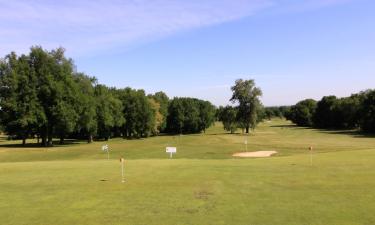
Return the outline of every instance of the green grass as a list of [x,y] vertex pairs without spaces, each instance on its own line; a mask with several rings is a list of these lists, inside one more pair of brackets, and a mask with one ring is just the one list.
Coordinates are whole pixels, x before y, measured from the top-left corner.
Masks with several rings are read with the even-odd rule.
[[[295,127],[284,121],[277,120],[270,123],[262,123],[255,133],[249,137],[249,150],[275,150],[279,152],[275,157],[260,159],[232,159],[232,153],[245,150],[243,143],[245,138],[240,134],[230,135],[223,132],[221,126],[217,125],[202,135],[165,136],[139,140],[114,139],[108,142],[111,149],[111,160],[106,160],[106,154],[101,152],[100,147],[104,142],[98,142],[91,144],[78,143],[48,149],[38,148],[22,148],[13,141],[2,141],[0,149],[0,224],[10,225],[15,224],[148,224],[163,225],[174,224],[220,224],[273,225],[277,224],[294,225],[375,225],[375,138],[349,132],[322,131]],[[121,183],[119,158],[122,154],[126,159],[126,183]],[[166,145],[176,145],[179,149],[174,159],[170,160],[165,152]],[[310,158],[307,149],[310,145],[314,146],[314,164],[310,167]]]

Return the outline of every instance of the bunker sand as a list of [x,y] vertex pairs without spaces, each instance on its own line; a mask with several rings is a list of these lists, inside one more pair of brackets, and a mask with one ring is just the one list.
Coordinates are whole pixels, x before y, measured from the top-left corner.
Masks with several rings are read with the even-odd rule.
[[271,157],[272,155],[277,153],[277,151],[258,151],[254,152],[242,152],[233,154],[234,157],[251,158],[258,158]]

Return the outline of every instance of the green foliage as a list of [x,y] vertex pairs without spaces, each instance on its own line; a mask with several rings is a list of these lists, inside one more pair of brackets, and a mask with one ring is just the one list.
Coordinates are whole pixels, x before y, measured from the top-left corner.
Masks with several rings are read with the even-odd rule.
[[79,116],[77,131],[81,133],[86,138],[90,144],[93,140],[93,136],[97,135],[97,126],[98,126],[96,118],[97,114],[96,115],[97,103],[95,97],[95,90],[94,86],[96,85],[96,79],[88,76],[82,73],[77,73],[74,77],[81,91],[77,97],[79,102],[78,108]]
[[317,104],[315,100],[311,99],[307,99],[297,103],[296,105],[291,107],[291,110],[289,115],[288,118],[289,119],[293,122],[299,126],[312,126],[313,124],[313,116],[315,112]]
[[123,133],[124,137],[146,137],[155,132],[156,118],[156,114],[155,107],[151,103],[143,90],[136,90],[129,88],[121,89],[115,91],[118,97],[121,101],[124,107],[123,110],[123,117],[125,118],[125,122],[121,128]]
[[249,133],[249,129],[254,129],[259,121],[258,114],[262,106],[259,98],[262,96],[262,92],[259,88],[255,86],[254,80],[247,80],[237,79],[234,85],[231,89],[233,93],[231,100],[233,102],[237,102],[239,103],[237,116],[238,124],[242,129],[246,129],[246,133]]
[[[63,48],[59,48],[50,52],[38,47],[32,47],[28,55],[17,56],[14,52],[0,60],[0,123],[4,132],[12,137],[24,139],[22,144],[26,144],[26,139],[36,136],[42,139],[42,146],[52,146],[54,138],[59,137],[62,145],[66,137],[75,138],[85,138],[88,142],[92,142],[93,138],[103,139],[107,140],[111,137],[121,136],[131,138],[147,137],[166,131],[169,106],[169,98],[163,91],[147,96],[143,90],[136,90],[129,88],[121,89],[111,88],[98,84],[95,78],[75,71],[75,66],[72,60],[65,57]],[[183,114],[175,113],[176,119],[169,115],[169,120],[176,123],[168,127],[179,127],[173,131],[194,133],[206,130],[214,121],[215,108],[210,102],[194,99],[186,99],[181,102]]]
[[109,88],[103,85],[97,85],[95,88],[95,97],[97,104],[97,109],[96,107],[98,133],[99,137],[108,140],[111,136],[111,132],[113,128],[117,127],[121,127],[125,122],[124,118],[122,114],[123,107],[122,102],[118,99],[114,97]]
[[336,127],[337,122],[335,121],[337,112],[338,100],[335,96],[327,96],[322,98],[317,104],[317,106],[315,112],[313,116],[313,120],[314,126],[318,127],[319,128],[332,128]]
[[265,119],[271,120],[271,119],[276,117],[279,118],[284,118],[288,110],[290,110],[290,107],[288,106],[282,106],[278,107],[265,107],[263,113],[262,118]]
[[30,65],[30,60],[28,56],[22,55],[21,57],[17,57],[15,53],[12,53],[4,58],[0,63],[0,84],[1,86],[0,91],[1,99],[0,103],[1,111],[1,121],[4,131],[10,135],[14,135],[23,139],[23,144],[25,144],[28,136],[36,132],[36,128],[40,125],[38,124],[45,122],[45,115],[38,100],[36,88],[37,82],[37,78]]
[[222,108],[220,114],[219,118],[222,122],[225,130],[230,132],[233,133],[236,131],[238,126],[237,121],[237,115],[238,111],[237,108],[231,106],[227,106]]
[[335,96],[325,96],[317,103],[313,100],[306,100],[299,103],[284,113],[286,118],[292,121],[299,126],[312,126],[317,128],[330,129],[360,129],[365,132],[375,132],[373,128],[373,111],[375,103],[371,99],[374,91],[368,90],[369,91],[362,92],[358,94],[354,94],[349,97],[339,98]]
[[361,104],[360,115],[361,115],[360,122],[361,129],[366,132],[370,132],[374,133],[375,131],[375,90],[371,90],[364,94],[364,97],[362,105]]
[[158,126],[159,133],[160,132],[164,132],[167,126],[168,107],[169,103],[169,99],[167,95],[163,92],[159,91],[161,92],[157,92],[153,95],[150,95],[149,97],[155,100],[160,106],[159,111],[161,115],[163,118],[161,122]]
[[198,133],[204,131],[214,123],[215,119],[215,108],[211,103],[197,99],[191,98],[179,98],[175,97],[169,104],[168,114],[167,121],[167,131],[171,133],[180,133],[178,134],[187,133]]

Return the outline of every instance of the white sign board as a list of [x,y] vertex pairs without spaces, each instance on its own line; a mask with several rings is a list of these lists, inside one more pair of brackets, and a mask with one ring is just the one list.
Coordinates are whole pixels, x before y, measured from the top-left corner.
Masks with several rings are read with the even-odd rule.
[[108,151],[109,147],[108,149],[108,145],[103,145],[102,147],[102,151]]
[[177,152],[177,148],[175,147],[166,147],[166,153],[170,153],[170,158],[172,158],[172,155]]
[[102,146],[102,151],[106,151],[107,153],[107,158],[109,161],[109,148],[107,144]]
[[167,153],[176,153],[177,152],[177,148],[175,147],[167,147],[166,150]]

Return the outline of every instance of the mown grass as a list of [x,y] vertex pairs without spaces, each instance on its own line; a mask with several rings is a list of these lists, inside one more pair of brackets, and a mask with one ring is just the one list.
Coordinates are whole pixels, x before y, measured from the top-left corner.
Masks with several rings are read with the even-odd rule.
[[[164,136],[141,140],[130,140],[115,139],[110,141],[111,160],[106,160],[106,155],[99,150],[103,142],[88,144],[81,143],[48,149],[36,148],[22,148],[13,145],[18,142],[2,142],[9,147],[0,147],[0,224],[135,224],[216,224],[253,224],[318,225],[375,224],[375,138],[359,136],[350,132],[337,134],[337,132],[298,128],[284,121],[278,120],[269,123],[263,123],[249,139],[249,150],[275,150],[280,153],[274,157],[261,159],[233,159],[231,153],[245,150],[244,137],[240,134],[230,135],[224,133],[219,125],[202,135]],[[120,155],[126,156],[126,183],[121,183],[120,165],[117,159]],[[169,159],[164,148],[168,145],[177,145],[178,152],[174,159]],[[314,159],[312,167],[307,149],[310,144],[314,146]]]

